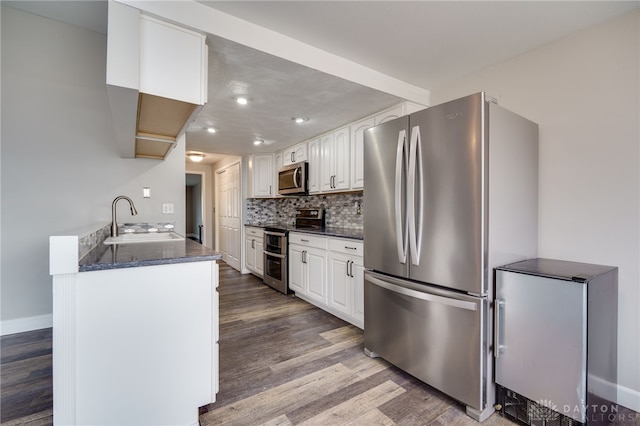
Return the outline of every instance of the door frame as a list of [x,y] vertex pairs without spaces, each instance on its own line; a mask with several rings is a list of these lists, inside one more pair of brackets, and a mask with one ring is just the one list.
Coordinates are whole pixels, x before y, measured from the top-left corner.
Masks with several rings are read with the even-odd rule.
[[[185,176],[188,174],[200,175],[201,181],[200,201],[201,205],[201,216],[203,228],[202,239],[201,244],[206,246],[209,241],[208,235],[208,226],[207,221],[209,212],[207,211],[206,194],[207,189],[206,180],[206,172],[202,171],[195,171],[185,170]],[[187,206],[185,206],[185,214],[186,216]],[[186,224],[186,217],[185,222]]]

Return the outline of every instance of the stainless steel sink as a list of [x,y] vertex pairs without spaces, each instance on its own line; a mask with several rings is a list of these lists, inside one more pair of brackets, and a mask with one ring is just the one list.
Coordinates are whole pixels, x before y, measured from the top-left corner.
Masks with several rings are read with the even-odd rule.
[[105,239],[104,244],[124,244],[135,243],[156,242],[179,241],[185,240],[185,237],[173,232],[155,232],[151,233],[128,233],[119,235],[115,237],[109,237]]

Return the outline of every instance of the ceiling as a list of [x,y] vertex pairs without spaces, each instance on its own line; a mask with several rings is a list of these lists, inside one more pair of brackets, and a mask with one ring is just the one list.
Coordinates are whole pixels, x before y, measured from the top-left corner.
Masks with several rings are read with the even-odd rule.
[[[204,5],[253,23],[422,88],[433,90],[447,85],[465,75],[486,68],[567,36],[574,32],[639,8],[639,1],[307,1],[199,1]],[[187,149],[222,154],[242,155],[253,152],[273,152],[330,130],[400,102],[399,98],[287,61],[209,34],[209,101],[187,132]],[[106,34],[107,7],[104,1],[3,1],[4,4]],[[247,95],[251,101],[244,107],[235,104],[233,98],[240,94]],[[290,118],[299,114],[310,120],[298,126]],[[204,131],[208,125],[220,130],[214,135]],[[252,142],[256,138],[264,140],[264,145],[256,147]],[[220,158],[208,155],[205,164]]]

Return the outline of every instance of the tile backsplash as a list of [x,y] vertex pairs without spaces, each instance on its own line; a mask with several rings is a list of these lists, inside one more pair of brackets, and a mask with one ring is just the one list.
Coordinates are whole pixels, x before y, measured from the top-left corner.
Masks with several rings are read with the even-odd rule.
[[283,222],[289,224],[294,224],[296,208],[312,208],[317,207],[325,209],[326,227],[337,227],[355,229],[363,229],[363,191],[358,192],[329,194],[323,194],[295,197],[289,197],[265,199],[247,199],[247,223]]

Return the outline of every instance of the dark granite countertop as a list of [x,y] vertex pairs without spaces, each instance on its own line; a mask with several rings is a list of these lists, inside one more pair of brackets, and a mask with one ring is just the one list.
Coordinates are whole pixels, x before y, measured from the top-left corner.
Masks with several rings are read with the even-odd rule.
[[103,243],[99,244],[79,260],[79,272],[127,268],[204,261],[218,260],[222,258],[222,254],[214,251],[189,239],[184,240],[160,242],[150,242],[108,245]]
[[[327,227],[323,229],[301,228],[296,228],[293,226],[287,226],[286,230],[290,232],[313,234],[329,237],[336,237],[360,240],[363,240],[363,230],[337,227]],[[246,223],[245,226],[261,228],[272,227],[273,224],[266,223],[262,224],[258,223]]]

